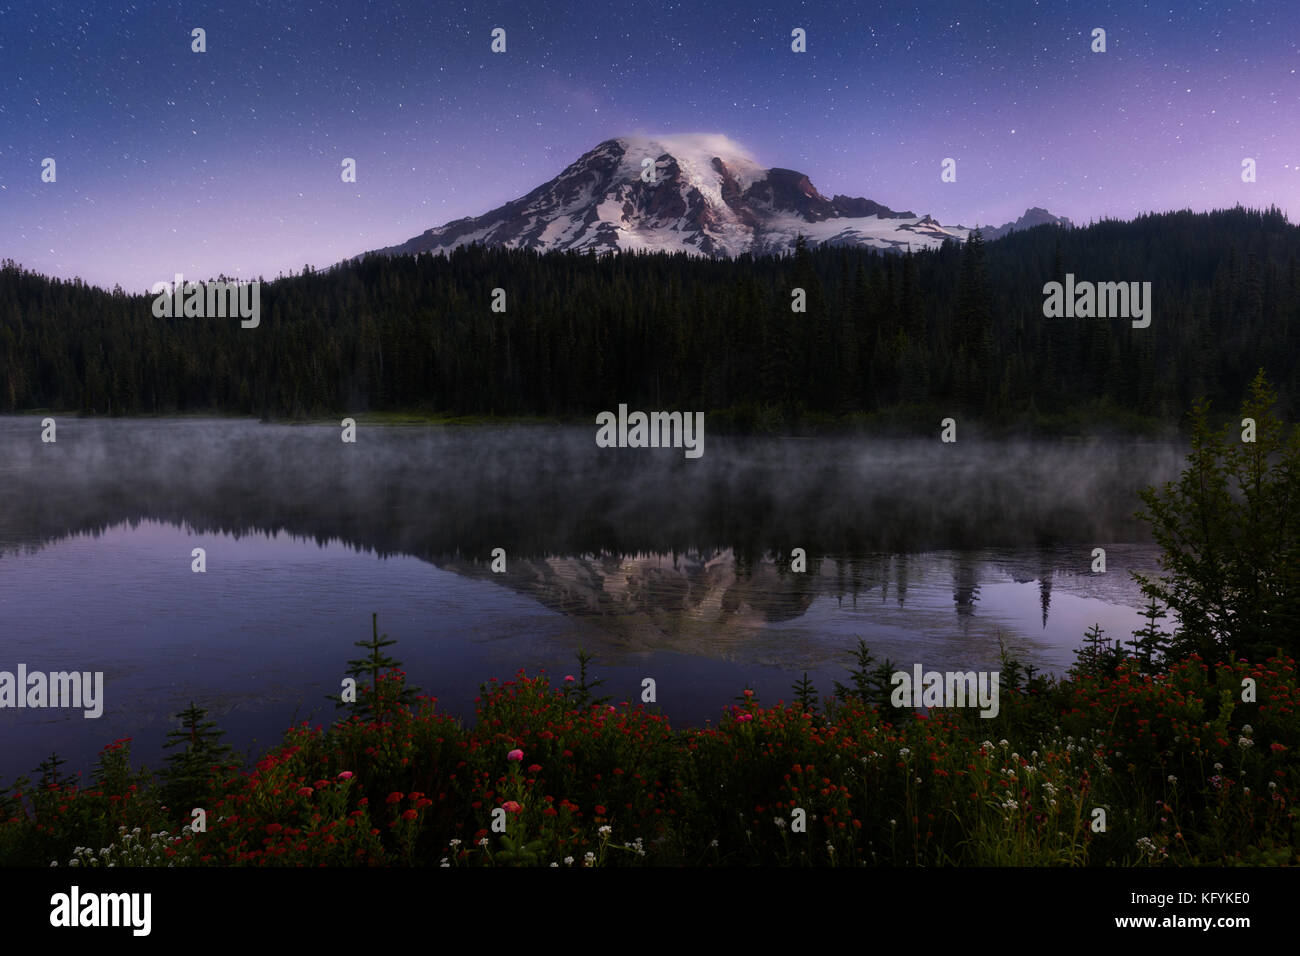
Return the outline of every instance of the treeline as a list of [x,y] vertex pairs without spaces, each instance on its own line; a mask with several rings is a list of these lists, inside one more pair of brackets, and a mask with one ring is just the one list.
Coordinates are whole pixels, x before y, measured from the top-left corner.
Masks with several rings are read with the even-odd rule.
[[[1234,404],[1260,366],[1280,388],[1283,414],[1295,419],[1300,392],[1300,231],[1278,210],[1238,209],[1207,213],[1175,212],[1063,231],[1047,225],[988,243],[979,240],[901,256],[848,247],[800,248],[793,255],[718,261],[668,254],[591,255],[468,247],[445,257],[370,257],[262,284],[260,327],[244,330],[237,318],[154,318],[151,297],[47,278],[6,261],[0,269],[0,411],[42,408],[112,415],[223,412],[278,418],[393,410],[472,415],[586,417],[625,401],[631,408],[723,411],[744,427],[933,408],[991,419],[1113,413],[1175,422],[1202,395],[1220,409]],[[1128,318],[1044,318],[1042,285],[1069,273],[1082,282],[1152,282],[1151,327],[1135,330]],[[807,292],[806,312],[792,312],[792,288]],[[505,290],[506,311],[491,310],[497,288]]]

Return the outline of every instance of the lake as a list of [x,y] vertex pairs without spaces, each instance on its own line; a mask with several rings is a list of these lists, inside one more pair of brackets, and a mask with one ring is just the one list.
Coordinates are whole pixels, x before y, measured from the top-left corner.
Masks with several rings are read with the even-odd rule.
[[[238,420],[115,420],[58,417],[57,443],[42,443],[39,415],[0,418],[0,670],[104,672],[104,715],[94,720],[68,709],[0,709],[0,778],[8,782],[57,749],[73,770],[88,771],[101,746],[131,736],[136,760],[158,768],[170,715],[193,701],[209,708],[237,749],[267,747],[293,720],[329,721],[338,713],[329,701],[376,613],[411,681],[468,720],[481,682],[545,668],[555,679],[576,671],[575,650],[587,648],[614,699],[638,701],[643,677],[656,680],[658,703],[675,725],[704,724],[748,686],[766,703],[792,699],[791,684],[806,671],[823,695],[847,677],[857,637],[902,669],[995,670],[999,640],[1044,672],[1061,673],[1093,622],[1124,638],[1141,625],[1142,596],[1130,573],[1158,574],[1158,553],[1136,517],[1138,487],[1177,478],[1186,449],[1174,444],[1123,440],[1022,442],[921,439],[708,437],[703,458],[687,460],[680,449],[598,449],[593,426],[359,427],[356,444],[343,443],[337,426],[270,425]],[[794,548],[807,552],[807,571],[790,570]],[[1106,549],[1106,573],[1091,572],[1096,547]],[[206,550],[206,572],[191,571],[195,547]],[[505,550],[504,574],[489,567],[496,548]]]

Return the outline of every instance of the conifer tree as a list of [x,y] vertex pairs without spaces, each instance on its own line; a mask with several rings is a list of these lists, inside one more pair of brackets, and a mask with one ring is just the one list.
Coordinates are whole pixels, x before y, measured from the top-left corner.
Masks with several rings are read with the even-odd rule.
[[353,712],[366,718],[380,717],[389,704],[411,705],[415,702],[419,688],[406,685],[404,679],[394,700],[379,702],[381,692],[380,679],[382,672],[400,670],[402,663],[388,655],[383,649],[397,643],[396,639],[389,638],[387,634],[379,635],[377,628],[377,613],[372,613],[372,639],[354,642],[354,644],[369,651],[368,656],[348,661],[348,669],[346,673],[369,691],[365,694],[359,693],[356,702],[345,701],[342,694],[329,696],[335,702],[337,707],[352,706]]
[[181,728],[168,731],[163,747],[167,749],[184,747],[166,756],[166,765],[161,774],[163,783],[162,798],[172,808],[187,812],[193,807],[201,805],[210,792],[216,768],[227,766],[233,759],[233,749],[219,741],[225,734],[217,726],[216,721],[208,719],[208,710],[196,706],[192,701],[187,709],[173,716],[181,720]]

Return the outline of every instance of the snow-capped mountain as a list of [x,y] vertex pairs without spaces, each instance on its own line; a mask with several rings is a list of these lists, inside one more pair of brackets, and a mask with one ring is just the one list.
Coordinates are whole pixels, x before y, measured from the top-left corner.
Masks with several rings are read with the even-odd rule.
[[[789,251],[800,233],[812,244],[848,244],[903,251],[937,246],[947,239],[963,242],[971,230],[960,226],[945,227],[931,217],[896,211],[869,199],[822,195],[803,173],[781,168],[764,168],[742,147],[720,134],[694,134],[671,136],[625,136],[600,143],[551,180],[522,197],[478,217],[468,217],[429,230],[400,245],[378,250],[386,255],[446,251],[469,243],[548,250],[647,250],[733,257],[745,253]],[[1024,226],[1036,212],[1056,222],[1045,210],[1031,209],[1018,221],[999,228],[999,234]]]

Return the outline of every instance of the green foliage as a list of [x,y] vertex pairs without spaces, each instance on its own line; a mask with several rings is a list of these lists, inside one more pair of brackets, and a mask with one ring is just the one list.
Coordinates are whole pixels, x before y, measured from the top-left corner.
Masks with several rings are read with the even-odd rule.
[[[163,781],[162,798],[169,806],[184,813],[197,806],[204,806],[223,770],[232,765],[233,750],[219,741],[224,734],[208,716],[207,710],[197,706],[191,701],[189,708],[173,716],[181,721],[181,727],[167,732],[164,749],[179,748],[166,757],[166,765],[160,775]],[[121,774],[125,759],[125,754],[119,761],[101,759],[99,774],[111,779]]]
[[863,639],[859,638],[854,653],[856,665],[850,672],[851,686],[847,686],[837,681],[834,682],[834,697],[843,703],[856,699],[869,706],[895,713],[901,718],[911,714],[910,709],[892,707],[890,696],[892,688],[891,677],[896,667],[890,659],[874,666],[875,659]]
[[[922,418],[960,402],[979,417],[1068,429],[1106,417],[1123,428],[1172,418],[1201,393],[1222,406],[1239,398],[1261,356],[1296,412],[1300,398],[1299,230],[1277,210],[1234,209],[1202,214],[1176,212],[1064,231],[1047,227],[905,255],[842,247],[797,247],[794,254],[718,261],[658,253],[602,257],[512,249],[463,248],[444,256],[369,256],[328,269],[281,277],[262,286],[262,326],[251,336],[230,319],[152,319],[150,295],[118,295],[25,271],[9,261],[0,266],[0,412],[56,407],[100,415],[228,412],[282,418],[333,416],[343,412],[587,418],[615,392],[631,406],[726,411],[735,427],[784,431],[826,420]],[[1152,280],[1169,333],[1135,334],[1127,318],[1042,321],[1042,285],[1063,279],[1064,262],[1078,275]],[[494,314],[485,305],[495,286],[508,286],[517,308]],[[790,289],[801,284],[808,292],[808,312],[792,315]]]
[[1241,420],[1254,419],[1255,442],[1242,441],[1244,426],[1234,423],[1217,435],[1208,422],[1208,403],[1200,400],[1192,412],[1192,448],[1180,480],[1140,492],[1145,508],[1138,515],[1148,521],[1162,552],[1162,578],[1135,575],[1148,596],[1177,612],[1179,626],[1169,643],[1169,653],[1179,657],[1195,653],[1210,661],[1234,654],[1257,662],[1279,647],[1293,654],[1300,645],[1300,428],[1287,428],[1272,410],[1278,399],[1262,370],[1255,377],[1241,409]]
[[802,711],[815,713],[818,700],[818,695],[815,687],[805,671],[802,678],[796,681],[792,686],[796,701]]
[[579,672],[576,685],[567,690],[568,697],[577,707],[584,710],[593,705],[600,706],[607,705],[612,698],[608,696],[595,696],[592,691],[606,682],[604,678],[592,680],[588,677],[588,666],[596,659],[580,647],[576,653],[579,665]]
[[[1083,676],[1047,689],[1032,677],[990,718],[939,709],[924,719],[897,723],[852,696],[821,720],[794,706],[752,707],[716,726],[672,730],[663,716],[640,707],[581,708],[542,677],[517,676],[486,691],[470,726],[436,711],[428,697],[414,711],[396,704],[386,721],[343,720],[328,728],[295,725],[251,770],[212,780],[206,833],[176,826],[176,817],[126,769],[120,741],[110,747],[94,789],[65,786],[32,793],[30,811],[10,799],[11,816],[0,819],[0,866],[472,866],[598,867],[623,865],[754,866],[1179,865],[1295,865],[1300,767],[1291,756],[1300,742],[1300,690],[1295,660],[1283,657],[1256,664],[1176,660],[1160,675],[1139,675],[1130,660],[1110,675]],[[192,740],[212,739],[201,713],[192,707],[187,718]],[[1090,832],[1091,810],[1101,805],[1109,812],[1105,835]],[[791,833],[793,807],[806,810],[807,833]],[[1247,676],[1258,683],[1258,703],[1239,700]],[[491,829],[498,808],[507,814],[507,833]],[[391,671],[380,684],[403,679]]]
[[413,704],[418,694],[418,688],[401,683],[396,701],[390,700],[381,692],[380,678],[385,671],[400,671],[401,662],[388,655],[383,649],[397,643],[396,639],[389,638],[387,634],[379,635],[377,628],[377,613],[372,613],[372,639],[357,641],[354,645],[370,651],[366,657],[349,660],[347,674],[357,681],[357,699],[353,702],[344,701],[341,693],[327,698],[336,702],[336,708],[351,707],[351,712],[364,718],[381,717],[393,703]]
[[24,776],[20,776],[11,784],[7,786],[2,786],[3,782],[0,778],[0,823],[24,812],[22,795],[30,783],[30,779]]
[[36,769],[39,775],[38,780],[38,788],[43,791],[52,790],[58,790],[73,784],[76,778],[61,773],[60,768],[66,764],[65,760],[56,753],[51,753],[51,755],[40,763]]
[[1171,634],[1160,627],[1159,622],[1167,617],[1166,612],[1152,596],[1144,611],[1145,623],[1143,627],[1133,632],[1133,645],[1134,653],[1146,673],[1154,673],[1164,668],[1171,648]]
[[1116,669],[1126,658],[1125,652],[1118,642],[1105,637],[1104,630],[1097,622],[1085,633],[1082,647],[1076,651],[1076,663],[1072,671],[1080,675],[1103,676],[1113,675]]

